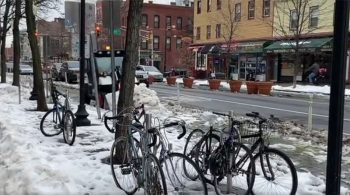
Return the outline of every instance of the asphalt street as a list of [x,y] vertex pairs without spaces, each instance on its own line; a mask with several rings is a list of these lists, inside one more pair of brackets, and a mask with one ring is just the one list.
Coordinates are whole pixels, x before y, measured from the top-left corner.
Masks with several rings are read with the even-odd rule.
[[[258,112],[265,116],[268,116],[272,114],[284,121],[293,121],[307,126],[308,120],[308,115],[310,102],[309,97],[302,97],[298,96],[294,97],[289,95],[280,97],[272,96],[250,95],[243,93],[233,93],[221,91],[212,91],[205,89],[187,89],[180,87],[179,94],[180,104],[187,107],[198,108],[210,111],[227,112],[231,110],[238,114],[244,115],[246,113],[254,111]],[[328,123],[329,101],[325,98],[313,98],[312,113],[313,129],[328,129]],[[157,91],[159,97],[163,100],[173,100],[177,101],[178,97],[178,88],[159,83],[151,84],[151,88]],[[350,135],[350,102],[345,100],[344,113],[344,133]]]

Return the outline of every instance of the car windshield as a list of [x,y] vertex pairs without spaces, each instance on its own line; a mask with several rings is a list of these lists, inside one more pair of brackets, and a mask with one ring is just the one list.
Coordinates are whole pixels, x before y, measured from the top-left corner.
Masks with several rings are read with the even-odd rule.
[[156,67],[152,66],[143,66],[144,70],[147,71],[156,72],[160,72]]
[[72,62],[67,62],[69,68],[79,68],[80,63],[78,62],[80,61],[70,61]]
[[[99,73],[106,72],[108,74],[110,74],[111,66],[111,62],[110,57],[96,57],[96,62],[97,68]],[[122,65],[123,57],[115,57],[115,65],[117,69],[121,72],[122,68]]]

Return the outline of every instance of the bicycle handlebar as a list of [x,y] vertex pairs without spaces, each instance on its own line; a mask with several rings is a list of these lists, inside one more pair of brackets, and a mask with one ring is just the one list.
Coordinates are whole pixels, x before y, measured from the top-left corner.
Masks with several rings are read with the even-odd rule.
[[267,120],[267,119],[263,117],[257,112],[252,112],[250,113],[246,113],[246,116],[250,117],[257,118],[259,119],[259,123],[261,124],[266,122]]
[[223,116],[230,117],[230,115],[222,113],[216,112],[211,112],[216,115]]
[[123,117],[121,116],[111,116],[113,117],[104,116],[104,124],[107,130],[111,133],[115,133],[114,128],[111,129],[108,125],[107,122],[109,120],[114,120],[115,119],[119,120]]
[[177,137],[177,139],[181,139],[186,133],[186,131],[187,131],[184,123],[180,122],[172,122],[167,124],[166,125],[165,123],[164,128],[166,128],[174,126],[179,126],[177,125],[181,126],[182,130],[183,130],[181,134]]
[[153,134],[153,136],[152,143],[148,144],[149,147],[154,147],[152,146],[156,145],[157,141],[157,134]]

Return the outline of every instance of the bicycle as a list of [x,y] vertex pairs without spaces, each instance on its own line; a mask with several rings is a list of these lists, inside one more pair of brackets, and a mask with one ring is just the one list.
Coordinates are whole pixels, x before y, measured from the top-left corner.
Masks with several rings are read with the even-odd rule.
[[[54,105],[52,109],[45,113],[45,114],[41,120],[40,125],[40,129],[43,135],[50,137],[58,135],[63,132],[63,136],[65,143],[70,144],[68,145],[73,145],[76,135],[76,123],[75,118],[73,113],[70,109],[69,95],[64,94],[57,90],[53,83],[51,79],[51,95]],[[60,101],[61,97],[65,98],[63,105]]]
[[[296,169],[293,163],[287,155],[281,151],[273,148],[270,148],[264,139],[264,129],[267,129],[267,126],[270,121],[268,119],[261,117],[259,113],[255,112],[247,113],[246,116],[251,117],[258,120],[258,124],[251,121],[244,121],[241,130],[241,137],[242,141],[245,139],[256,139],[251,146],[250,149],[253,153],[256,152],[253,157],[256,168],[255,175],[255,181],[253,189],[254,194],[289,194],[293,195],[296,193],[298,185],[298,181]],[[255,127],[257,124],[258,128],[258,132],[250,133],[249,130],[251,127]]]
[[[136,127],[132,124],[128,126],[128,132],[126,136],[121,136],[115,140],[112,146],[110,156],[110,162],[113,178],[117,186],[127,194],[133,194],[140,188],[144,188],[146,194],[153,195],[167,195],[167,188],[164,173],[161,167],[160,163],[155,155],[151,153],[150,148],[154,146],[156,143],[157,136],[155,134],[155,128],[146,130],[144,128]],[[108,117],[104,120],[111,120],[122,119],[119,117],[131,117],[124,114],[122,116]],[[136,140],[134,136],[135,132],[140,135],[140,141]],[[150,137],[153,134],[153,139],[152,143],[149,143]]]
[[172,152],[172,144],[167,140],[165,132],[163,134],[160,129],[163,129],[175,126],[181,126],[182,130],[181,134],[176,139],[181,139],[186,133],[186,129],[184,120],[179,122],[171,122],[162,126],[164,127],[156,128],[156,134],[159,138],[159,145],[161,149],[159,153],[159,158],[161,165],[163,169],[163,172],[167,174],[167,178],[168,188],[168,192],[172,193],[183,194],[189,194],[193,195],[200,194],[207,195],[208,193],[207,186],[204,177],[199,168],[191,159],[182,153]]
[[[208,132],[202,136],[199,141],[195,144],[189,152],[187,152],[188,144],[195,133],[202,133],[203,131],[196,130],[189,135],[185,147],[185,153],[195,159],[196,162],[205,174],[209,170],[211,174],[207,176],[206,180],[214,186],[217,194],[227,193],[231,191],[242,191],[246,194],[250,194],[254,183],[255,166],[253,164],[253,157],[248,147],[239,142],[239,130],[235,127],[241,123],[235,120],[228,115],[220,113],[213,112],[213,114],[229,117],[231,124],[228,138],[224,140],[223,137],[224,130],[220,131],[220,137],[214,133],[216,130],[211,126]],[[225,176],[234,177],[229,180],[225,180]],[[241,175],[245,175],[247,179],[239,177]],[[218,141],[218,143],[213,144],[213,140]]]

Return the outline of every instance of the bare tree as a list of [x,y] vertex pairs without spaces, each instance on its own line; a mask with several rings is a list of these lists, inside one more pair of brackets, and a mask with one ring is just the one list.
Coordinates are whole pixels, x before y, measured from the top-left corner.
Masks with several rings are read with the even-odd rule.
[[[230,58],[235,47],[234,44],[237,41],[235,40],[237,29],[238,31],[240,20],[241,22],[242,14],[241,9],[242,9],[240,1],[236,0],[230,0],[228,1],[227,2],[227,9],[226,7],[219,12],[219,16],[210,19],[214,21],[219,25],[221,26],[217,27],[219,28],[215,27],[215,31],[216,35],[218,35],[216,38],[222,37],[224,40],[225,46],[224,44],[225,52],[224,50],[225,62],[225,67],[227,71],[230,63]],[[224,76],[227,77],[227,74]]]
[[20,62],[20,39],[19,24],[21,17],[21,9],[22,1],[20,0],[15,0],[15,15],[13,25],[13,49],[14,53],[13,66],[13,85],[15,86],[19,86],[20,68],[19,66]]
[[[6,54],[5,50],[6,46],[6,35],[10,28],[9,21],[11,17],[10,14],[11,8],[13,4],[11,0],[5,0],[7,1],[2,1],[1,4],[5,6],[4,11],[2,23],[1,40],[1,83],[6,83],[6,69],[7,71],[6,62]],[[4,3],[6,4],[3,4]]]
[[43,81],[42,75],[42,71],[40,55],[37,38],[35,34],[36,33],[36,29],[35,16],[33,12],[33,0],[25,0],[25,11],[26,15],[27,31],[30,45],[32,53],[33,64],[34,76],[34,87],[33,92],[35,92],[38,94],[37,103],[37,110],[40,111],[44,111],[48,109],[47,106],[45,96]]
[[[294,60],[293,81],[293,87],[296,88],[297,77],[301,70],[301,59],[300,55],[303,48],[303,37],[307,37],[309,35],[322,28],[324,28],[332,24],[331,20],[328,23],[323,21],[324,26],[321,26],[318,18],[320,14],[329,14],[326,12],[333,12],[327,5],[327,0],[321,0],[317,1],[311,0],[275,0],[274,5],[274,16],[273,29],[276,35],[280,38],[289,42],[290,47],[293,52],[289,53],[291,54]],[[331,7],[334,4],[330,4]]]
[[[125,57],[123,61],[122,70],[122,76],[120,93],[118,103],[118,113],[122,112],[125,108],[129,108],[133,106],[133,100],[135,80],[135,72],[139,57],[138,56],[138,49],[140,40],[139,31],[141,23],[141,15],[143,4],[143,0],[130,0],[129,3],[129,7],[127,21],[128,21],[127,25],[126,38],[126,45],[125,49],[126,53]],[[125,125],[123,125],[117,133],[120,133],[116,137],[122,135],[126,135],[127,129]],[[123,121],[123,124],[130,124],[132,122],[127,119]]]
[[[187,72],[190,72],[192,70],[189,68],[193,67],[194,63],[194,54],[192,50],[190,49],[189,48],[193,41],[192,42],[192,38],[188,37],[184,37],[183,39],[182,37],[182,43],[181,48],[178,48],[177,52],[179,57],[178,60],[179,60],[179,64],[181,64],[183,68],[187,70]],[[188,74],[187,76],[193,76],[189,74]]]

